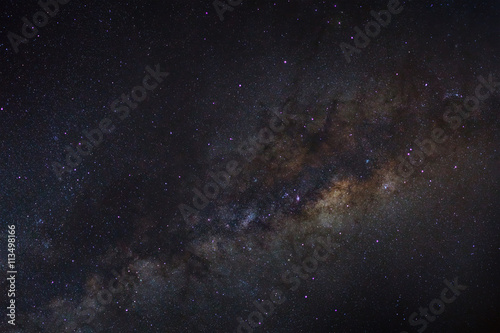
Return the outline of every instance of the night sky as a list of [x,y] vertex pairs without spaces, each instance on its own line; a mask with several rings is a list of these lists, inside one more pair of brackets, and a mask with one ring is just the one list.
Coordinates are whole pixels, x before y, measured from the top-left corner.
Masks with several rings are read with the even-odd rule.
[[500,164],[500,1],[302,1],[196,0],[153,1],[3,0],[0,23],[0,230],[1,310],[0,332],[232,332],[396,332],[500,332],[500,210],[499,204]]

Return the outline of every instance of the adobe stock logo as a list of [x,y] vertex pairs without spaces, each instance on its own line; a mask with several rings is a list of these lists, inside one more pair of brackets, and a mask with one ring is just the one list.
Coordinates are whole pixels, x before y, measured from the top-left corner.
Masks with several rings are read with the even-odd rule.
[[[109,134],[113,132],[116,127],[113,123],[112,119],[108,117],[103,117],[95,128],[88,131],[83,129],[82,134],[88,141],[82,140],[76,145],[76,149],[69,145],[66,145],[65,149],[66,154],[65,159],[67,166],[57,162],[52,162],[52,170],[60,182],[64,173],[68,173],[82,162],[82,156],[87,156],[91,154],[94,148],[100,145],[103,141],[103,134]],[[116,99],[111,103],[110,108],[117,118],[122,121],[129,117],[130,111],[137,108],[138,104],[146,99],[148,92],[155,90],[158,86],[170,73],[161,71],[158,63],[154,71],[150,66],[146,66],[146,71],[148,74],[143,77],[142,84],[133,87],[130,94],[123,93],[120,99]]]
[[457,104],[452,107],[447,107],[442,117],[444,121],[448,124],[447,128],[435,127],[431,132],[429,137],[422,140],[417,139],[413,142],[418,146],[410,149],[411,152],[407,152],[405,156],[398,156],[399,164],[397,168],[397,174],[407,180],[415,171],[415,167],[419,167],[423,173],[422,167],[427,157],[431,156],[437,152],[436,144],[441,144],[447,141],[450,137],[446,132],[452,133],[462,126],[463,122],[470,117],[471,113],[478,111],[483,103],[494,94],[500,92],[500,81],[496,81],[491,72],[487,79],[480,75],[477,78],[479,82],[476,87],[473,95],[466,96],[462,104]]
[[269,126],[262,127],[256,137],[249,138],[238,147],[238,152],[241,156],[237,159],[229,160],[226,164],[226,170],[222,170],[216,173],[211,170],[208,174],[214,180],[206,183],[203,187],[203,191],[196,187],[191,190],[194,194],[192,199],[193,207],[183,203],[179,204],[178,207],[184,219],[188,223],[199,215],[200,211],[203,211],[211,202],[215,202],[221,192],[228,188],[231,181],[242,172],[243,168],[255,159],[262,151],[276,140],[276,135],[284,131],[289,122],[289,118],[295,115],[284,112],[280,112],[277,108],[272,110],[273,116],[269,122]]
[[[431,300],[428,307],[419,307],[419,313],[414,312],[409,316],[408,321],[411,326],[421,326],[418,330],[419,333],[421,333],[425,331],[429,323],[434,322],[437,316],[441,315],[445,309],[445,304],[452,304],[461,293],[461,291],[467,290],[467,286],[458,284],[458,277],[454,277],[453,284],[446,279],[442,282],[448,287],[443,288],[440,294],[440,298],[436,298]],[[420,315],[420,319],[416,320],[415,319]],[[403,331],[400,333],[408,333],[407,331]],[[430,311],[432,315],[428,312]]]
[[349,64],[354,53],[361,53],[361,49],[367,47],[370,43],[370,37],[373,38],[377,37],[381,31],[381,27],[387,27],[391,21],[392,16],[401,13],[404,8],[400,5],[399,0],[389,0],[387,7],[388,10],[383,10],[379,12],[373,10],[369,13],[375,18],[376,22],[372,20],[366,24],[364,28],[365,32],[363,32],[357,25],[354,29],[356,34],[353,38],[355,46],[345,43],[340,43],[340,48],[345,57],[346,60]]
[[33,14],[31,23],[26,17],[22,17],[23,24],[21,28],[21,32],[24,37],[22,37],[10,31],[9,31],[7,36],[10,42],[15,53],[19,53],[19,45],[22,43],[27,43],[29,38],[30,39],[34,37],[39,33],[37,27],[41,28],[47,25],[49,21],[49,15],[52,19],[59,11],[59,4],[63,5],[68,3],[71,0],[41,0],[37,2],[43,11],[39,11]]
[[214,0],[213,5],[218,15],[221,22],[224,21],[224,16],[223,16],[226,11],[232,11],[235,9],[232,7],[235,7],[241,4],[243,0],[227,0],[228,4],[225,3],[218,0]]
[[[54,324],[58,328],[59,332],[76,332],[84,331],[92,328],[92,332],[100,332],[104,330],[98,325],[92,323],[98,313],[105,311],[105,307],[113,302],[113,296],[115,296],[115,303],[117,303],[118,296],[123,292],[133,290],[136,286],[138,282],[135,276],[131,274],[127,268],[123,267],[121,273],[119,273],[114,269],[111,271],[115,278],[109,280],[106,288],[103,284],[95,296],[89,297],[88,300],[84,300],[73,310],[72,315],[69,320],[62,320],[62,318],[57,318]],[[136,260],[131,265],[133,266]]]
[[[281,277],[281,281],[289,286],[289,291],[296,291],[301,284],[301,280],[305,281],[309,279],[312,274],[317,270],[320,262],[325,262],[331,256],[335,256],[335,250],[340,247],[340,244],[333,241],[330,235],[325,236],[327,237],[317,236],[317,246],[313,246],[314,249],[313,254],[303,259],[300,266],[293,264],[292,267],[293,273],[288,270],[282,273]],[[271,291],[269,295],[269,300],[257,300],[253,302],[254,308],[258,309],[248,314],[246,322],[241,316],[236,318],[238,325],[236,329],[236,333],[253,333],[255,329],[261,327],[266,319],[273,315],[278,305],[285,303],[288,299],[280,288],[276,288]]]

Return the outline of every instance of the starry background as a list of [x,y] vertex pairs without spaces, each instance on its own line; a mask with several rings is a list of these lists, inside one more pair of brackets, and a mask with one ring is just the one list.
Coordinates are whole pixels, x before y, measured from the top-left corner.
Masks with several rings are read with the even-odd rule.
[[[20,35],[23,15],[30,18],[39,8],[35,1],[2,1],[0,53],[0,220],[1,226],[0,269],[7,274],[7,225],[15,224],[17,233],[16,327],[7,324],[6,310],[2,310],[0,332],[57,332],[70,331],[85,332],[236,332],[239,316],[245,319],[255,308],[252,302],[269,298],[270,291],[279,287],[287,298],[254,332],[418,332],[407,321],[410,314],[439,296],[445,279],[455,279],[469,287],[428,326],[427,332],[500,332],[499,309],[499,120],[500,98],[497,90],[454,131],[442,120],[444,111],[474,93],[478,75],[500,77],[498,39],[500,6],[497,1],[402,1],[404,10],[347,64],[338,44],[351,42],[355,26],[363,27],[371,18],[369,11],[387,9],[387,1],[244,1],[220,21],[211,1],[70,1],[15,54],[7,37],[8,30]],[[64,162],[64,147],[82,140],[82,130],[94,129],[102,118],[112,113],[109,103],[141,82],[147,65],[170,73],[123,122],[114,122],[116,130],[59,181],[52,171],[52,161]],[[269,123],[276,109],[292,114],[286,127],[253,161],[241,164],[244,168],[209,206],[196,216],[185,220],[177,206],[192,203],[193,188],[202,188],[210,179],[209,172],[222,170],[230,159],[242,160],[237,148]],[[445,128],[449,138],[408,179],[397,175],[398,159],[415,147],[414,140],[428,138],[435,127]],[[340,247],[293,291],[280,277],[313,253],[319,235],[331,237]],[[97,294],[125,270],[129,282],[106,306],[96,303]],[[1,309],[7,307],[7,281],[2,277]],[[86,309],[93,309],[92,319],[80,314]]]

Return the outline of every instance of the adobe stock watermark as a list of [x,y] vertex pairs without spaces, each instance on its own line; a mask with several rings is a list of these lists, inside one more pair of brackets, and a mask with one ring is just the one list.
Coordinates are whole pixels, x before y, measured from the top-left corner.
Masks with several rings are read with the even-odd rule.
[[264,148],[274,142],[276,134],[283,132],[285,128],[289,123],[289,119],[295,116],[284,112],[279,112],[277,108],[272,110],[273,116],[269,122],[269,126],[261,128],[257,137],[250,138],[238,146],[237,152],[241,155],[242,160],[233,159],[227,162],[224,170],[218,171],[217,173],[210,171],[209,175],[213,180],[213,182],[208,182],[203,186],[203,191],[195,187],[191,190],[194,194],[192,201],[193,207],[183,203],[179,204],[178,207],[185,221],[188,222],[194,216],[198,216],[199,213],[207,207],[212,200],[215,201],[222,190],[226,189],[229,185],[232,178],[240,174],[245,165],[253,161]]
[[399,0],[389,0],[387,6],[387,10],[382,10],[378,12],[373,10],[369,13],[374,17],[375,21],[369,21],[364,28],[364,33],[357,25],[354,29],[357,34],[352,38],[354,42],[354,46],[344,42],[340,43],[340,48],[348,64],[352,61],[351,58],[355,53],[361,53],[361,49],[365,48],[371,43],[370,37],[373,38],[377,37],[381,31],[381,27],[387,27],[390,23],[393,15],[401,13],[404,7],[400,6]]
[[[489,73],[487,81],[482,75],[477,77],[479,83],[476,87],[474,96],[469,95],[464,100],[462,105],[454,105],[454,108],[447,108],[443,114],[443,120],[449,125],[449,129],[455,131],[462,125],[462,121],[468,118],[471,113],[478,110],[481,102],[485,101],[494,93],[499,91],[500,85],[500,81],[494,82],[493,74]],[[401,156],[398,157],[399,163],[397,170],[397,174],[406,179],[412,175],[415,171],[414,167],[417,167],[423,164],[426,156],[432,156],[436,151],[436,144],[440,144],[446,142],[449,138],[444,129],[437,127],[433,129],[429,138],[421,140],[417,139],[414,142],[418,148],[410,148],[410,152],[405,157]],[[408,157],[408,161],[404,158]]]
[[15,225],[8,225],[8,252],[9,252],[7,256],[8,260],[8,264],[7,279],[9,288],[7,290],[7,295],[9,299],[7,310],[7,317],[11,319],[7,321],[9,325],[15,325],[16,315],[16,276],[17,272],[15,250],[16,252],[16,236]]
[[95,296],[88,299],[84,299],[72,312],[68,319],[57,318],[55,324],[58,329],[63,332],[73,332],[78,328],[87,328],[92,327],[92,332],[100,332],[102,329],[94,327],[91,324],[95,318],[97,313],[104,311],[105,307],[113,301],[113,295],[117,296],[119,294],[134,287],[136,282],[134,276],[127,273],[131,271],[128,270],[124,266],[120,274],[115,270],[111,271],[115,278],[108,281],[107,287],[102,286],[101,290]]
[[[52,162],[52,170],[60,182],[64,173],[70,173],[72,169],[76,168],[82,161],[82,157],[90,155],[93,149],[101,144],[103,140],[104,134],[109,134],[113,132],[116,127],[110,117],[106,117],[101,119],[97,126],[89,131],[83,129],[82,134],[88,140],[82,140],[76,144],[76,149],[67,144],[64,150],[66,153],[65,159],[66,165],[56,162]],[[163,82],[163,78],[167,77],[170,73],[166,72],[162,72],[158,63],[154,70],[147,65],[145,70],[148,74],[143,77],[142,84],[133,87],[130,94],[123,93],[120,99],[116,99],[110,104],[110,108],[121,121],[129,117],[131,109],[136,109],[139,103],[146,99],[148,91],[154,91],[157,87],[159,83]]]
[[[434,322],[438,316],[442,314],[445,310],[445,304],[450,304],[454,302],[461,293],[463,291],[467,289],[467,286],[458,284],[458,277],[454,277],[453,284],[446,279],[442,282],[447,286],[441,290],[440,298],[436,298],[430,301],[428,307],[419,307],[419,313],[414,312],[410,315],[408,319],[410,326],[421,326],[418,330],[419,333],[424,332],[427,328],[428,324]],[[403,331],[400,333],[408,333],[407,331]],[[418,316],[419,320],[415,320]],[[428,314],[430,310],[431,314]]]
[[[340,248],[340,244],[332,242],[332,238],[328,235],[326,239],[321,236],[317,236],[317,243],[320,245],[314,249],[312,256],[308,256],[301,262],[301,266],[297,265],[292,265],[293,274],[288,270],[284,272],[281,277],[282,282],[290,286],[289,291],[295,291],[299,288],[301,281],[309,278],[311,274],[317,270],[319,262],[325,262],[329,256],[334,254],[334,249]],[[250,313],[245,322],[240,316],[236,319],[239,324],[236,329],[236,333],[252,333],[254,328],[256,328],[263,324],[264,320],[264,316],[268,318],[274,314],[277,305],[283,304],[288,299],[284,296],[284,292],[277,288],[272,290],[269,296],[269,300],[254,301],[253,304],[257,310]]]
[[243,0],[227,0],[227,5],[225,2],[218,0],[214,0],[213,5],[219,17],[220,21],[224,21],[224,16],[223,16],[226,11],[232,11],[235,9],[232,7],[235,7],[241,4]]
[[21,33],[23,37],[10,31],[8,32],[7,36],[11,44],[13,49],[16,54],[19,52],[19,45],[22,43],[28,43],[28,39],[34,38],[39,32],[37,28],[42,28],[46,26],[49,22],[49,17],[52,18],[58,14],[59,10],[59,5],[63,5],[69,3],[70,0],[39,0],[38,3],[42,10],[35,13],[32,17],[32,22],[28,20],[28,18],[24,16],[21,20],[22,20],[23,24],[21,28]]

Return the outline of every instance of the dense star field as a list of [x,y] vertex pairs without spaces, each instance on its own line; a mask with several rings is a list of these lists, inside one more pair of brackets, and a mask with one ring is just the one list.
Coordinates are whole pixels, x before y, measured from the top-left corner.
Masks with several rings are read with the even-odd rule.
[[500,1],[297,1],[206,0],[202,1],[119,1],[35,0],[31,1],[3,1],[0,24],[0,230],[1,310],[0,332],[24,333],[33,332],[246,332],[360,332],[500,332],[500,219],[500,115]]

